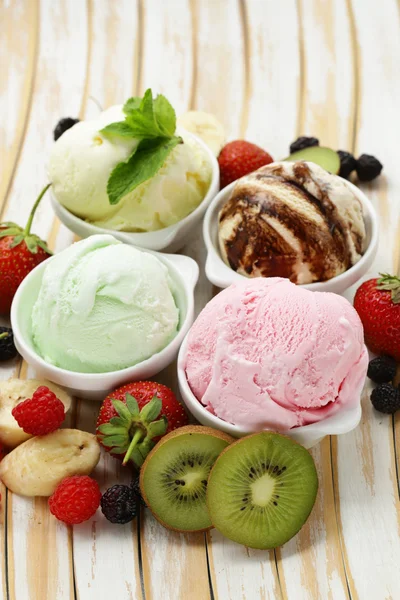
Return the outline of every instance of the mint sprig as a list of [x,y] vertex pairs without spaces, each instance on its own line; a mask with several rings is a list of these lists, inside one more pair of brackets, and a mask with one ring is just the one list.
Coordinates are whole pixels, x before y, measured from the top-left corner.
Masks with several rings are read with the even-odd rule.
[[111,137],[117,136],[126,139],[141,140],[128,159],[124,162],[118,163],[109,176],[107,189],[110,205],[116,205],[127,194],[131,192],[137,187],[154,176],[162,166],[171,152],[179,143],[183,143],[182,138],[175,136],[176,122],[176,114],[168,100],[160,94],[153,100],[152,90],[148,89],[142,98],[132,97],[125,103],[123,110],[126,116],[124,121],[112,123],[108,125],[100,131],[104,135]]

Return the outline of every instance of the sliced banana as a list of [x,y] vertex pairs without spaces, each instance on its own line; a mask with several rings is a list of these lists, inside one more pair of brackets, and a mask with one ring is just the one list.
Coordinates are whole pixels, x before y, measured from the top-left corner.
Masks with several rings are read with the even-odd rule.
[[222,148],[225,143],[226,137],[225,131],[223,126],[213,114],[201,111],[189,111],[178,117],[177,124],[181,127],[201,138],[209,147],[214,154],[218,156]]
[[73,429],[61,429],[50,434],[29,439],[9,453],[0,463],[0,480],[14,493],[24,496],[50,496],[61,481],[66,477],[73,475],[89,475],[100,459],[100,447],[95,436],[89,433]]
[[39,386],[46,386],[64,403],[66,413],[70,408],[72,399],[71,396],[58,386],[46,380],[42,380],[30,379],[26,380],[18,379],[8,379],[10,380],[0,381],[0,443],[9,448],[14,448],[33,436],[26,433],[19,427],[17,422],[12,415],[12,411],[15,406],[21,402],[32,396]]

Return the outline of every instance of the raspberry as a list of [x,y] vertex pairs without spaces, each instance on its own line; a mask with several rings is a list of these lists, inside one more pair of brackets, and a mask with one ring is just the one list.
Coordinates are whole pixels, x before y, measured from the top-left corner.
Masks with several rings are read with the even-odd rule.
[[356,169],[357,162],[353,155],[346,151],[338,150],[337,153],[340,159],[340,168],[339,175],[344,178],[348,178],[351,173]]
[[361,181],[371,181],[377,177],[381,173],[383,166],[378,159],[371,155],[366,154],[362,154],[357,160],[356,170],[358,177]]
[[49,499],[49,507],[52,514],[59,520],[71,525],[78,524],[88,520],[94,515],[100,504],[101,494],[99,487],[96,481],[87,476],[80,476],[76,475],[64,479],[57,487],[53,494]]
[[66,118],[62,118],[57,124],[55,128],[53,133],[55,142],[65,131],[66,131],[72,127],[74,125],[79,122],[79,119],[76,119],[68,117]]
[[136,516],[137,508],[137,503],[135,495],[131,487],[124,485],[114,485],[105,492],[101,500],[101,509],[106,518],[112,523],[123,524],[130,522]]
[[371,397],[371,401],[375,409],[382,413],[391,414],[395,413],[396,411],[400,409],[400,390],[392,385],[388,383],[384,383],[377,386],[372,392]]
[[13,358],[17,355],[17,351],[14,343],[14,339],[12,329],[7,327],[0,327],[0,361],[4,361],[9,360]]
[[303,149],[310,147],[317,146],[319,145],[319,141],[318,139],[314,137],[309,137],[304,136],[297,138],[290,146],[290,154],[292,154]]
[[20,403],[12,410],[12,414],[21,428],[27,433],[33,435],[44,435],[56,431],[65,419],[65,410],[64,405],[49,388],[45,386],[41,386],[34,392],[33,396]]

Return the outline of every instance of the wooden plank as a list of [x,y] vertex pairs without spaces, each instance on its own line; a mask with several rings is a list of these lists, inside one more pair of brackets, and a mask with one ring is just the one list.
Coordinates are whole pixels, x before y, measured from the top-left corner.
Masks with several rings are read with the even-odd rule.
[[[89,598],[102,598],[106,590],[110,594],[110,573],[112,573],[112,593],[120,600],[140,600],[142,595],[139,566],[139,548],[138,539],[139,519],[125,525],[115,525],[107,521],[99,509],[93,518],[79,526],[73,527],[73,557],[77,600],[85,600]],[[93,476],[98,482],[103,493],[114,484],[130,485],[132,474],[130,468],[122,468],[120,462],[108,454],[104,452]],[[78,402],[76,424],[77,428],[94,433],[99,409],[99,403],[82,400]]]
[[[229,137],[242,137],[263,147],[277,158],[287,155],[287,145],[295,138],[297,123],[297,92],[299,76],[298,41],[298,24],[295,0],[286,3],[285,10],[277,10],[275,4],[249,1],[241,4],[241,11],[236,13],[237,31],[230,34],[229,43],[237,53],[246,53],[244,60],[232,55],[230,70],[219,83],[225,86],[227,81],[232,80],[228,89],[232,94],[225,99],[225,92],[213,99],[213,88],[209,89],[209,96],[201,101],[211,103],[214,111],[218,100],[220,116],[225,109],[228,113],[235,97],[241,101],[235,123],[230,123]],[[208,534],[209,546],[210,570],[215,598],[232,600],[260,598],[273,600],[284,597],[277,569],[275,553],[251,550],[227,540],[214,529]],[[212,36],[216,44],[220,43],[221,34],[214,32]],[[285,44],[282,52],[282,30],[285,30]],[[234,74],[238,70],[243,72],[242,81]],[[214,66],[216,70],[225,68],[223,62]],[[242,40],[237,47],[233,41],[235,37]],[[244,77],[245,66],[249,69]],[[204,31],[202,39],[208,38]],[[220,27],[226,26],[222,20]],[[216,52],[220,52],[219,48],[213,48]],[[216,20],[210,17],[210,23]],[[227,48],[226,53],[233,51]],[[204,82],[203,95],[206,89]]]
[[[88,69],[81,111],[81,118],[95,117],[100,110],[98,104],[104,108],[121,103],[136,92],[138,40],[138,8],[137,3],[126,0],[116,3],[109,0],[100,0],[89,4],[89,15],[88,30],[89,34]],[[138,546],[138,521],[123,526],[113,525],[106,520],[99,510],[91,520],[78,527],[74,527],[72,533],[74,570],[77,599],[102,598],[105,592],[111,593],[110,582],[110,574],[112,571],[112,593],[121,600],[139,600],[142,596],[140,580]],[[116,483],[129,484],[131,477],[129,469],[121,469],[120,463],[112,457],[104,453],[94,474],[103,492]],[[99,403],[79,401],[77,405],[76,428],[94,432],[99,407]],[[62,229],[58,232],[53,228],[56,234],[56,240],[62,243]]]
[[[399,534],[400,530],[400,507],[396,474],[393,418],[374,411],[369,400],[371,386],[368,382],[363,397],[363,416],[361,426],[351,434],[334,439],[334,480],[340,509],[339,516],[351,597],[384,599],[399,597],[398,565],[400,560]],[[400,91],[398,56],[400,52],[398,4],[393,0],[384,0],[379,6],[370,0],[363,2],[355,0],[350,3],[354,19],[354,42],[359,91],[355,143],[356,154],[367,153],[376,155],[384,165],[384,173],[380,178],[363,188],[379,212],[381,229],[381,241],[375,264],[365,279],[375,276],[380,271],[390,271],[398,266],[396,237],[399,231],[399,215],[398,192],[400,177],[394,151],[398,137],[396,98]]]
[[[84,4],[73,6],[67,2],[43,0],[36,8],[41,32],[46,31],[46,42],[40,44],[37,69],[32,94],[32,105],[24,141],[9,196],[9,202],[4,215],[6,219],[21,222],[26,219],[34,200],[34,196],[46,182],[45,161],[52,143],[52,130],[61,116],[65,116],[72,107],[77,114],[79,110],[85,77],[85,58],[87,45],[86,8]],[[46,499],[33,500],[16,496],[9,493],[7,511],[8,586],[10,600],[42,600],[47,597],[61,600],[74,599],[72,561],[72,546],[68,529],[49,515]],[[48,237],[54,218],[46,197],[37,214],[33,229],[44,237]]]
[[16,0],[10,3],[3,2],[0,8],[0,21],[2,25],[2,34],[0,48],[0,113],[2,117],[0,124],[0,155],[2,159],[0,183],[0,214],[5,203],[18,160],[19,154],[22,146],[30,111],[34,78],[37,65],[38,31],[38,13],[36,0]]
[[[178,0],[172,3],[161,3],[156,0],[149,0],[143,5],[141,38],[143,51],[142,55],[140,89],[141,94],[147,87],[152,87],[153,91],[164,93],[174,106],[178,114],[187,110],[193,93],[194,67],[193,63],[192,18],[190,3],[186,0]],[[204,534],[180,534],[165,530],[147,510],[142,512],[141,527],[141,548],[144,590],[145,597],[156,600],[161,597],[166,600],[189,597],[195,600],[202,600],[209,597],[209,591]],[[176,365],[174,364],[153,379],[176,389]]]
[[[322,145],[347,149],[352,140],[355,90],[353,82],[353,74],[351,28],[345,0],[331,0],[322,4],[316,0],[304,0],[298,3],[300,24],[299,49],[301,69],[298,104],[298,134],[318,137]],[[330,440],[326,439],[312,450],[319,476],[320,486],[316,504],[308,522],[296,537],[276,552],[280,579],[284,584],[288,598],[304,599],[331,598],[336,600],[348,598],[348,593],[335,510],[335,500],[332,479]]]

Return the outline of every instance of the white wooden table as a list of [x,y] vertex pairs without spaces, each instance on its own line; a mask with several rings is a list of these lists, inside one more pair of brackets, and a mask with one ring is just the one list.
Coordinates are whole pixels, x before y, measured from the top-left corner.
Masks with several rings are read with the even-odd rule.
[[[400,14],[397,0],[148,0],[0,0],[0,217],[23,222],[35,197],[46,182],[45,164],[52,142],[52,129],[61,116],[93,117],[99,110],[92,96],[105,108],[149,87],[166,95],[180,113],[192,107],[214,112],[225,125],[231,139],[241,137],[262,145],[277,159],[287,154],[289,143],[302,133],[318,136],[324,145],[377,155],[384,165],[384,176],[364,188],[381,216],[381,245],[372,274],[380,270],[400,272],[400,116]],[[100,515],[83,525],[70,530],[50,516],[45,499],[28,500],[13,495],[0,486],[0,599],[5,600],[131,600],[280,599],[301,600],[396,600],[400,598],[400,510],[397,463],[400,450],[400,420],[373,412],[365,390],[363,422],[352,434],[326,440],[313,450],[320,477],[320,491],[312,516],[299,535],[279,550],[267,552],[249,550],[224,539],[216,532],[181,535],[164,530],[147,511],[129,526],[112,526]],[[72,242],[74,236],[55,219],[47,198],[39,209],[34,228],[58,252]],[[105,456],[96,472],[103,489],[126,478],[113,458]],[[98,406],[78,401],[70,420],[78,427],[92,429]],[[203,274],[197,288],[197,310],[215,293]],[[26,365],[15,362],[1,368],[0,377],[30,374]],[[204,250],[200,235],[185,252],[204,265]],[[174,386],[174,364],[161,378]]]

